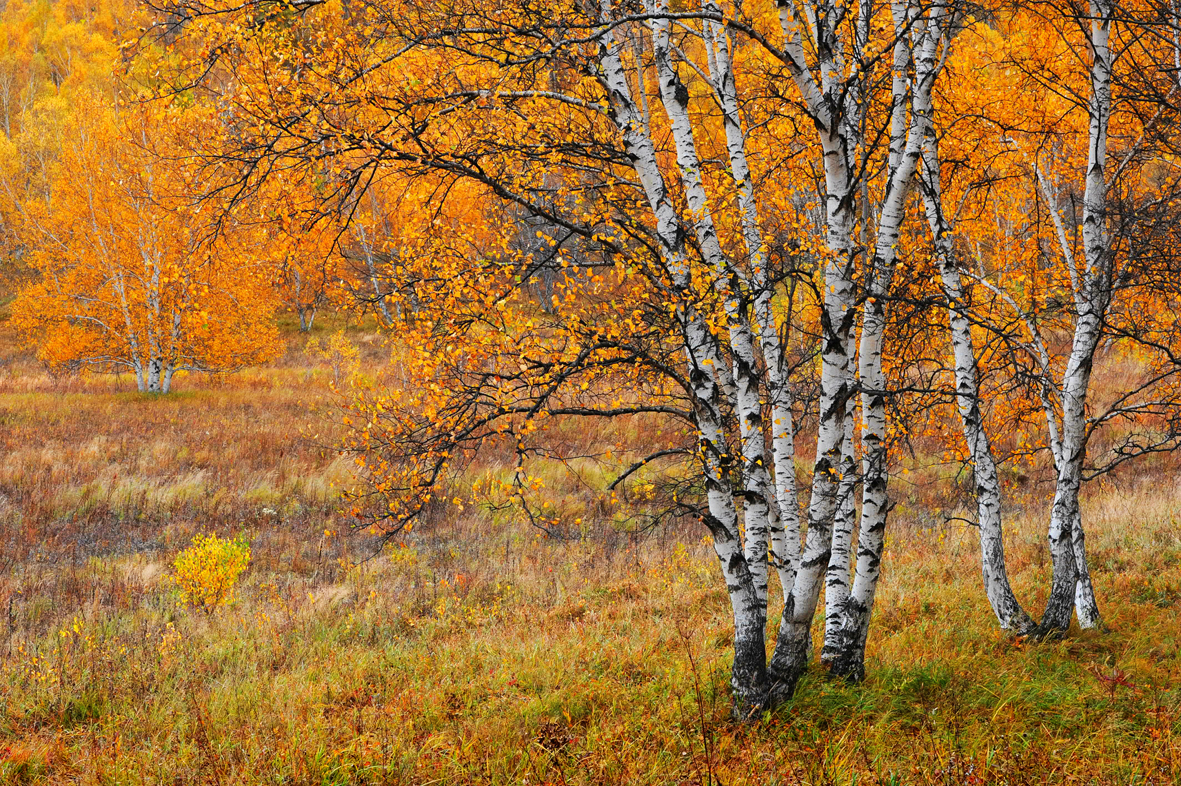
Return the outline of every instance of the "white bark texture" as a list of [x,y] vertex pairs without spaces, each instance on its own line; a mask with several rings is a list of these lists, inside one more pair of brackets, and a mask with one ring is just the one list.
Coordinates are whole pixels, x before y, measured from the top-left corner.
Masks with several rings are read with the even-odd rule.
[[[1110,45],[1111,24],[1116,10],[1110,0],[1092,0],[1089,4],[1090,30],[1090,80],[1088,157],[1084,191],[1082,220],[1083,270],[1075,270],[1068,243],[1063,241],[1064,262],[1071,267],[1076,317],[1070,354],[1063,374],[1061,392],[1060,454],[1056,463],[1057,479],[1048,536],[1053,566],[1051,591],[1040,628],[1047,635],[1068,629],[1073,611],[1077,612],[1081,627],[1096,627],[1101,621],[1088,568],[1079,496],[1088,437],[1087,401],[1094,359],[1111,299],[1113,265],[1110,234],[1107,229],[1107,142],[1112,103],[1112,51]],[[1051,199],[1050,211],[1055,221],[1060,221],[1056,205]]]
[[[663,257],[671,273],[673,293],[679,299],[677,314],[682,330],[696,416],[699,442],[698,451],[705,477],[708,508],[706,520],[731,601],[735,632],[731,686],[736,715],[747,715],[761,710],[767,700],[767,680],[764,629],[765,621],[765,595],[761,597],[739,536],[738,517],[728,471],[730,459],[723,424],[720,370],[712,336],[692,301],[690,268],[679,218],[670,196],[642,115],[635,102],[619,55],[621,47],[610,28],[600,35],[600,78],[610,99],[610,113],[619,130],[656,221],[656,229]],[[610,1],[603,0],[603,20],[610,18]]]
[[[785,598],[792,590],[800,556],[800,516],[794,462],[795,452],[792,401],[779,333],[773,311],[774,283],[769,277],[767,254],[763,243],[752,176],[747,159],[745,137],[742,129],[735,76],[732,68],[728,36],[721,25],[710,22],[706,26],[710,71],[721,110],[731,174],[735,183],[744,244],[750,273],[747,289],[753,302],[755,329],[764,362],[764,388],[770,401],[771,418],[771,452],[775,483],[770,532],[770,562],[777,571]],[[760,428],[757,441],[744,436],[744,456],[754,460],[755,450],[765,450]],[[702,7],[708,13],[720,15],[720,8],[711,0],[707,0]],[[740,288],[735,282],[730,289]]]
[[[831,553],[832,528],[839,501],[840,468],[848,400],[853,393],[853,371],[848,342],[856,319],[854,273],[857,251],[854,241],[855,219],[856,165],[860,126],[849,109],[856,109],[851,99],[842,41],[837,28],[844,13],[835,0],[824,0],[814,6],[786,0],[779,5],[786,67],[806,110],[815,125],[823,159],[826,261],[824,276],[824,300],[821,314],[822,342],[818,434],[806,541],[791,593],[787,597],[769,670],[775,693],[789,696],[807,664],[812,650],[811,625]],[[809,69],[809,52],[815,55]]]
[[[761,602],[766,603],[770,523],[771,479],[764,461],[765,453],[760,395],[760,384],[753,332],[742,304],[742,276],[723,251],[711,212],[707,193],[703,181],[689,109],[689,90],[677,73],[672,57],[669,19],[657,17],[651,21],[653,52],[662,103],[670,124],[682,183],[697,242],[713,281],[722,296],[727,317],[741,446],[743,488],[742,493],[746,560]],[[667,13],[667,0],[657,0],[652,10],[658,15]]]
[[[864,677],[864,654],[881,565],[889,507],[888,484],[887,382],[882,364],[887,322],[886,311],[910,189],[918,164],[926,127],[931,121],[931,94],[938,71],[940,45],[944,39],[945,7],[936,5],[923,12],[905,0],[899,0],[891,5],[895,39],[892,75],[889,167],[885,193],[877,218],[877,234],[872,259],[865,276],[868,289],[858,350],[858,374],[862,419],[862,501],[854,577],[835,632],[835,653],[830,666],[834,673],[856,681]],[[910,99],[909,122],[907,118],[907,95]]]
[[1002,493],[996,461],[983,419],[977,361],[968,310],[969,306],[955,250],[954,229],[944,210],[942,197],[941,166],[937,137],[932,121],[924,129],[921,172],[919,178],[925,213],[931,233],[943,293],[947,303],[948,321],[953,356],[956,402],[974,479],[978,527],[981,549],[981,569],[986,596],[1002,629],[1022,634],[1029,633],[1036,625],[1016,598],[1008,579],[1004,545],[1002,511]]
[[996,462],[985,426],[981,406],[977,363],[963,282],[956,260],[953,229],[943,213],[938,180],[939,161],[935,138],[931,137],[924,152],[924,204],[934,243],[943,292],[947,302],[949,328],[953,353],[956,402],[973,472],[981,553],[981,569],[986,596],[1002,629],[1025,635],[1033,629],[1034,623],[1015,596],[1008,578],[1004,546],[1002,510],[1003,497]]
[[[821,656],[822,663],[830,664],[839,654],[844,640],[841,631],[851,580],[853,535],[856,513],[855,493],[859,479],[855,448],[855,398],[850,397],[846,405],[846,417],[843,436],[837,509],[834,518],[831,540],[831,551],[825,577],[825,633]],[[851,335],[849,354],[855,352]]]

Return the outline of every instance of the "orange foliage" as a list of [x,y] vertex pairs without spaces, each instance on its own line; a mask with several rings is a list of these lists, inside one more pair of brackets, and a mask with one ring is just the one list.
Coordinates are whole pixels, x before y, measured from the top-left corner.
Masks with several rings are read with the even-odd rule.
[[31,264],[41,277],[21,292],[12,314],[17,327],[37,345],[39,357],[52,368],[133,371],[140,391],[167,392],[177,370],[223,371],[269,359],[280,349],[272,317],[274,305],[266,269],[253,260],[261,236],[248,230],[224,232],[212,243],[200,209],[190,204],[199,174],[181,159],[178,137],[188,132],[186,114],[162,105],[126,108],[116,115],[93,98],[90,112],[77,118],[53,167],[51,198],[24,203],[21,232],[31,247]]

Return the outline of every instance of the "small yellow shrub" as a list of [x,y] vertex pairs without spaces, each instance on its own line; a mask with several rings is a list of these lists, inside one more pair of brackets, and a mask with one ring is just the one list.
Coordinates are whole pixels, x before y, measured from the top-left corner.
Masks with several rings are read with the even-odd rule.
[[360,367],[359,349],[350,341],[342,330],[331,335],[322,346],[317,338],[309,339],[306,346],[306,351],[311,355],[328,364],[332,370],[334,384],[339,384],[343,378],[358,372]]
[[178,555],[174,564],[175,572],[174,581],[186,601],[210,614],[218,607],[230,602],[238,578],[248,565],[251,553],[249,545],[242,536],[234,540],[222,539],[215,535],[198,534],[190,546]]

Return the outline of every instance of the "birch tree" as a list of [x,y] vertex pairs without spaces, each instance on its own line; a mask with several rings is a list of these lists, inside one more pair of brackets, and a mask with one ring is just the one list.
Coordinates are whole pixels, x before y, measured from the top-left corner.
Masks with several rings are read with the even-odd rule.
[[[1039,61],[1060,52],[1086,53],[1078,72],[1034,65],[1032,61],[1004,61],[1030,77],[1020,95],[1033,106],[1047,97],[1060,118],[1074,112],[1080,121],[1038,137],[1038,120],[1022,129],[998,117],[991,133],[1029,185],[1023,208],[1007,202],[997,214],[1019,215],[1032,201],[1037,215],[1045,215],[1043,253],[1055,260],[1068,310],[1039,300],[1006,284],[978,253],[961,260],[970,238],[953,227],[943,204],[938,140],[933,136],[924,144],[922,192],[948,312],[955,367],[956,400],[975,477],[985,591],[1001,626],[1019,633],[1035,632],[1035,625],[1013,594],[1006,575],[1000,511],[1002,495],[992,445],[984,422],[971,321],[986,323],[1017,356],[1026,358],[1026,372],[1044,418],[1044,438],[1056,479],[1048,532],[1053,567],[1050,598],[1037,633],[1056,636],[1067,629],[1075,612],[1082,627],[1097,627],[1100,617],[1087,561],[1080,492],[1083,479],[1101,474],[1131,458],[1175,444],[1171,427],[1145,435],[1137,430],[1102,455],[1088,459],[1088,444],[1105,424],[1172,411],[1175,364],[1167,349],[1109,403],[1096,407],[1091,400],[1091,376],[1105,338],[1119,335],[1130,346],[1154,331],[1150,307],[1144,310],[1143,327],[1115,329],[1114,304],[1156,301],[1136,235],[1155,235],[1144,219],[1176,188],[1172,178],[1147,183],[1141,168],[1171,148],[1155,130],[1169,112],[1167,96],[1176,90],[1164,60],[1178,50],[1160,33],[1173,27],[1160,13],[1099,3],[1082,12],[1070,7],[1030,6],[1032,18],[1050,21],[1051,46],[1040,52],[1022,39],[1011,48]],[[1123,50],[1127,89],[1119,125],[1123,146],[1113,167],[1107,151],[1114,106],[1113,87],[1119,80],[1115,51]],[[991,316],[969,303],[962,270],[1001,312]],[[1127,41],[1157,38],[1154,45],[1111,45],[1117,19],[1128,28]],[[1053,356],[1054,337],[1047,330],[1069,336],[1068,349],[1060,364]],[[1116,210],[1108,197],[1115,182],[1127,202]],[[1081,199],[1063,196],[1081,180]],[[1028,282],[1052,291],[1055,282]],[[1008,24],[1018,34],[1029,27]],[[999,174],[1001,158],[989,165]],[[1157,341],[1149,356],[1164,347]]]
[[[655,508],[701,519],[712,538],[734,625],[733,695],[736,715],[747,718],[789,697],[812,656],[812,623],[827,582],[824,661],[835,674],[861,678],[889,511],[890,405],[905,393],[889,376],[891,304],[900,296],[895,274],[920,161],[926,210],[937,240],[956,360],[956,397],[980,480],[985,576],[998,618],[1018,631],[1028,626],[1004,579],[997,484],[989,480],[990,455],[962,268],[950,219],[943,215],[933,93],[960,18],[949,4],[791,3],[754,10],[711,1],[684,8],[654,0],[642,9],[602,0],[540,15],[531,7],[459,0],[438,6],[398,0],[342,6],[252,4],[228,9],[198,4],[174,9],[213,56],[189,63],[224,109],[225,135],[208,143],[209,160],[238,167],[222,190],[251,197],[274,171],[331,172],[321,203],[347,217],[378,182],[415,192],[423,209],[398,216],[403,255],[392,277],[412,284],[415,308],[432,317],[424,323],[396,318],[404,287],[379,289],[407,363],[372,388],[357,389],[348,403],[349,449],[355,451],[368,484],[357,500],[359,514],[392,534],[459,498],[461,471],[480,451],[499,450],[512,457],[511,475],[480,487],[510,498],[530,524],[556,532],[565,514],[529,467],[539,456],[574,464],[544,441],[549,425],[572,418],[661,417],[671,424],[643,455],[594,457],[615,476],[602,488],[609,509],[632,489]],[[537,309],[539,259],[557,271],[551,304]],[[815,365],[820,390],[814,413],[792,394]],[[815,444],[797,452],[799,415],[816,417]],[[770,661],[765,632],[779,604],[782,612]],[[796,478],[797,454],[814,458],[810,477]],[[538,227],[535,241],[521,242],[521,225]],[[796,484],[811,481],[806,504]]]
[[[1086,40],[1086,153],[1077,241],[1071,238],[1064,219],[1067,214],[1053,183],[1040,166],[1033,167],[1039,191],[1046,204],[1063,265],[1068,269],[1069,292],[1073,302],[1073,331],[1054,406],[1045,410],[1056,481],[1048,538],[1054,566],[1050,596],[1040,625],[1044,634],[1067,630],[1074,612],[1082,628],[1097,627],[1102,623],[1087,557],[1080,491],[1088,470],[1088,445],[1097,427],[1113,418],[1113,411],[1097,411],[1091,401],[1093,373],[1102,342],[1109,333],[1115,296],[1149,291],[1135,237],[1146,228],[1138,215],[1142,205],[1177,198],[1173,178],[1145,182],[1136,170],[1170,150],[1153,149],[1161,140],[1156,128],[1174,111],[1177,83],[1170,75],[1180,53],[1175,34],[1166,38],[1160,33],[1177,30],[1177,13],[1171,8],[1120,6],[1109,0],[1092,0],[1083,14],[1070,7],[1056,10],[1079,28]],[[1118,84],[1119,52],[1125,52],[1128,89],[1122,99],[1125,105],[1141,105],[1120,123],[1125,138],[1115,157],[1111,155],[1110,135],[1116,104],[1113,94]],[[1117,410],[1130,400],[1152,401],[1152,392],[1166,392],[1150,383],[1118,398]],[[1133,85],[1164,81],[1165,91],[1140,95]],[[1113,187],[1122,187],[1131,204],[1117,208],[1112,200]],[[1160,44],[1137,45],[1137,39],[1146,35],[1165,39]],[[1166,380],[1177,374],[1177,367],[1169,362],[1160,374]],[[1120,458],[1128,458],[1140,448],[1124,447]],[[1172,444],[1171,429],[1162,434],[1162,444]],[[1171,408],[1174,402],[1168,397],[1154,405]],[[1155,72],[1165,79],[1144,78]]]
[[934,259],[946,303],[954,376],[955,401],[972,469],[976,502],[976,523],[979,531],[982,573],[986,597],[1002,629],[1024,634],[1033,631],[1034,623],[1015,596],[1009,581],[1005,557],[1002,515],[1002,490],[996,460],[984,422],[975,343],[972,333],[970,307],[957,253],[955,228],[943,205],[942,168],[937,129],[933,120],[924,130],[921,155],[922,165],[919,181],[925,216],[931,233]]
[[20,292],[13,309],[14,321],[44,363],[56,371],[131,372],[140,392],[168,393],[177,371],[230,371],[265,360],[278,352],[278,339],[273,322],[273,292],[265,265],[251,262],[242,252],[253,243],[249,233],[227,238],[215,247],[203,241],[201,222],[175,190],[186,182],[183,168],[154,152],[152,145],[167,145],[181,118],[156,106],[120,120],[93,97],[91,114],[69,128],[47,199],[21,202],[19,227],[37,277]]
[[[556,417],[615,417],[657,411],[685,421],[691,445],[658,449],[635,465],[678,454],[695,460],[701,502],[675,501],[700,516],[710,532],[730,601],[735,633],[731,684],[737,716],[747,717],[789,696],[811,657],[810,626],[830,557],[841,476],[853,479],[852,412],[862,390],[865,489],[854,565],[851,532],[843,532],[834,570],[852,574],[848,595],[832,616],[835,670],[860,678],[888,511],[883,336],[896,245],[914,172],[946,13],[895,3],[881,39],[878,10],[866,3],[853,20],[832,7],[813,16],[804,6],[780,14],[781,42],[770,41],[742,11],[710,2],[682,12],[656,1],[638,15],[605,1],[543,20],[515,7],[494,11],[476,2],[457,2],[443,10],[407,4],[380,16],[398,22],[383,29],[320,17],[340,38],[298,39],[307,56],[339,64],[316,85],[301,70],[297,100],[283,101],[290,41],[282,25],[252,32],[262,59],[235,61],[237,92],[222,97],[237,113],[265,122],[232,131],[238,160],[255,161],[235,188],[249,193],[257,173],[316,160],[331,149],[337,186],[348,203],[377,175],[422,179],[478,202],[484,192],[555,228],[543,238],[572,269],[579,259],[594,270],[544,323],[511,306],[529,284],[531,251],[514,264],[511,240],[473,224],[447,238],[433,232],[432,270],[422,272],[424,307],[442,316],[448,330],[423,337],[423,387],[451,391],[447,404],[383,394],[356,404],[367,426],[355,447],[371,458],[373,491],[390,502],[381,518],[392,531],[428,511],[461,456],[499,439],[514,446],[519,468],[509,488],[533,522],[545,526],[547,512],[530,510],[528,461],[539,422]],[[787,281],[816,261],[818,326],[794,325],[799,336],[815,334],[820,361],[819,421],[805,544],[796,484],[793,400],[787,318],[795,311]],[[812,152],[824,172],[821,238],[796,230],[795,253],[770,263],[764,210],[781,226],[795,194],[808,189],[806,170],[776,164]],[[745,122],[736,54],[753,63],[787,68],[804,117],[787,102],[754,110],[769,118],[753,138]],[[592,381],[611,386],[613,368],[635,367],[664,398],[596,403]],[[868,177],[881,189],[874,254],[865,259],[857,245],[857,189]],[[462,364],[425,347],[470,336],[473,323],[499,325]],[[781,588],[784,610],[773,658],[767,663],[765,635],[772,575]],[[812,139],[773,136],[806,117],[819,131]],[[767,171],[788,172],[772,181],[751,166],[753,148]],[[872,304],[856,337],[863,286]],[[356,48],[347,61],[329,53],[338,47]],[[442,249],[466,245],[487,259]],[[882,68],[874,47],[894,53]],[[213,37],[226,34],[219,21],[208,22]],[[637,469],[627,466],[609,489]],[[861,134],[880,121],[884,133]],[[443,258],[459,266],[442,275]],[[880,119],[870,108],[888,105]]]
[[[780,56],[817,131],[824,169],[828,266],[825,272],[824,361],[817,456],[809,514],[807,546],[791,596],[787,600],[772,665],[773,676],[790,685],[806,664],[811,647],[810,629],[823,575],[827,574],[828,593],[824,658],[835,673],[859,680],[864,670],[864,650],[880,567],[889,504],[886,400],[889,393],[882,368],[887,306],[908,197],[931,116],[931,97],[950,23],[948,6],[937,4],[926,8],[902,2],[890,5],[892,63],[889,71],[887,149],[881,198],[874,207],[873,252],[863,259],[855,241],[856,200],[866,161],[874,158],[873,142],[865,136],[874,97],[871,45],[881,43],[873,37],[874,7],[863,3],[855,15],[840,5],[781,4],[780,19],[784,43]],[[856,389],[860,396],[863,487],[855,564],[852,559],[851,517],[847,505],[850,447],[850,399]],[[859,301],[864,299],[858,340],[854,341]],[[843,586],[853,568],[852,586]]]

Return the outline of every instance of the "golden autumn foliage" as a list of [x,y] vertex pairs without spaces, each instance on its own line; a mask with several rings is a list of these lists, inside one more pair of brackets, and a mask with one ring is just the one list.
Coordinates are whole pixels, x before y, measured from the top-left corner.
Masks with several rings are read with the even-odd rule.
[[216,535],[199,534],[194,537],[191,545],[179,553],[174,562],[174,582],[186,602],[209,614],[232,601],[235,586],[240,575],[250,563],[251,548],[244,538],[230,540],[221,538]]
[[184,161],[175,137],[187,133],[185,113],[163,106],[128,107],[119,112],[106,109],[94,95],[91,111],[67,131],[60,156],[52,165],[51,198],[26,202],[21,212],[21,233],[31,249],[30,262],[40,279],[22,290],[13,309],[14,324],[38,347],[38,356],[53,369],[130,370],[141,391],[167,392],[177,371],[228,371],[265,360],[279,351],[279,341],[273,322],[275,302],[267,268],[257,258],[263,235],[232,224],[214,238],[193,199],[198,175]]
[[[1034,4],[966,24],[951,51],[939,89],[946,202],[953,206],[957,246],[972,304],[971,313],[990,430],[1001,436],[1007,455],[1026,469],[1046,460],[1050,439],[1044,424],[1044,400],[1054,398],[1068,360],[1087,261],[1083,246],[1084,185],[1089,153],[1088,77],[1080,56],[1088,47],[1085,18],[1056,17],[1054,7]],[[1168,282],[1176,265],[1175,220],[1167,217],[1178,205],[1176,104],[1166,97],[1176,88],[1162,64],[1174,62],[1175,44],[1156,35],[1168,24],[1153,17],[1153,4],[1128,3],[1123,24],[1112,26],[1122,52],[1116,61],[1108,146],[1113,165],[1106,179],[1111,199],[1102,216],[1112,238],[1111,302],[1106,317],[1109,336],[1097,354],[1095,364],[1123,370],[1122,385],[1096,391],[1089,408],[1094,422],[1092,467],[1100,468],[1132,448],[1131,442],[1171,444],[1169,418],[1178,400],[1177,349],[1181,347],[1176,288]],[[949,411],[926,421],[927,435],[946,435]],[[963,445],[946,438],[950,453],[962,455]],[[919,243],[912,253],[921,258],[927,249]]]
[[[193,66],[211,52],[226,52],[236,78],[213,88],[243,121],[226,129],[227,139],[208,145],[211,158],[224,146],[275,159],[243,175],[243,189],[261,189],[254,172],[296,172],[319,187],[318,196],[353,221],[346,253],[370,280],[373,304],[393,326],[400,368],[354,391],[347,420],[356,427],[349,439],[386,517],[400,521],[453,496],[435,487],[482,447],[507,450],[520,460],[506,489],[519,500],[545,495],[526,465],[540,431],[570,412],[663,410],[682,422],[668,426],[669,460],[683,463],[691,456],[670,446],[686,437],[690,406],[672,368],[682,365],[676,297],[668,293],[669,273],[652,251],[650,224],[595,77],[585,71],[594,49],[571,47],[571,61],[497,68],[494,41],[463,46],[408,46],[408,41],[449,24],[446,11],[397,2],[353,7],[333,3],[250,30],[250,51],[222,48],[243,31],[217,16],[193,20],[193,35],[202,42]],[[807,193],[808,171],[790,164],[803,145],[791,138],[798,111],[753,104],[752,160],[769,213],[767,245],[804,282],[797,301],[781,297],[774,306],[782,314],[795,310],[801,340],[791,356],[808,356],[817,323],[817,199]],[[718,336],[727,330],[725,306],[710,266],[693,257],[693,282],[686,296]],[[718,213],[725,248],[737,254],[742,238],[733,198],[737,187],[723,165],[710,164],[705,176],[720,193]],[[697,84],[693,98],[711,133],[701,141],[711,163],[726,155],[721,122],[707,114],[711,96]],[[486,13],[499,24],[528,19],[529,9],[460,4],[477,18]],[[766,58],[756,47],[743,47],[735,54],[761,88]],[[578,9],[536,21],[541,25],[585,24]],[[538,521],[548,527],[563,517],[551,504]],[[557,85],[570,101],[555,101],[537,85]],[[635,65],[652,86],[655,74],[641,56]],[[659,157],[671,171],[676,163],[667,143]],[[659,137],[667,134],[667,121],[651,115]],[[480,93],[483,84],[497,84],[500,92]],[[368,242],[377,227],[386,243]]]
[[87,113],[93,93],[110,98],[114,93],[120,59],[119,46],[123,37],[144,26],[149,18],[142,7],[126,0],[102,0],[98,2],[15,0],[0,7],[0,274],[0,296],[7,297],[33,275],[23,263],[16,213],[21,203],[47,196],[65,130],[75,116]]
[[280,226],[274,230],[269,244],[274,259],[272,266],[276,289],[286,306],[296,314],[301,332],[310,332],[319,311],[339,300],[339,277],[340,256],[335,247],[337,233],[320,227],[304,232],[299,227],[279,222]]
[[[75,538],[70,580],[56,567],[0,573],[8,617],[0,677],[0,782],[34,780],[33,755],[4,736],[41,737],[50,779],[122,778],[371,782],[622,782],[1157,783],[1181,779],[1179,651],[1172,643],[1181,551],[1167,495],[1154,502],[1151,485],[1177,468],[1181,436],[1181,7],[1144,0],[986,4],[820,0],[611,0],[547,5],[528,0],[150,0],[13,0],[0,9],[0,325],[36,352],[0,366],[0,423],[12,461],[0,463],[0,545],[17,544],[30,562]],[[142,391],[168,393],[179,374],[228,372],[266,364],[233,380],[189,379],[184,396],[123,396],[128,372]],[[1120,467],[1148,455],[1146,482]]]

